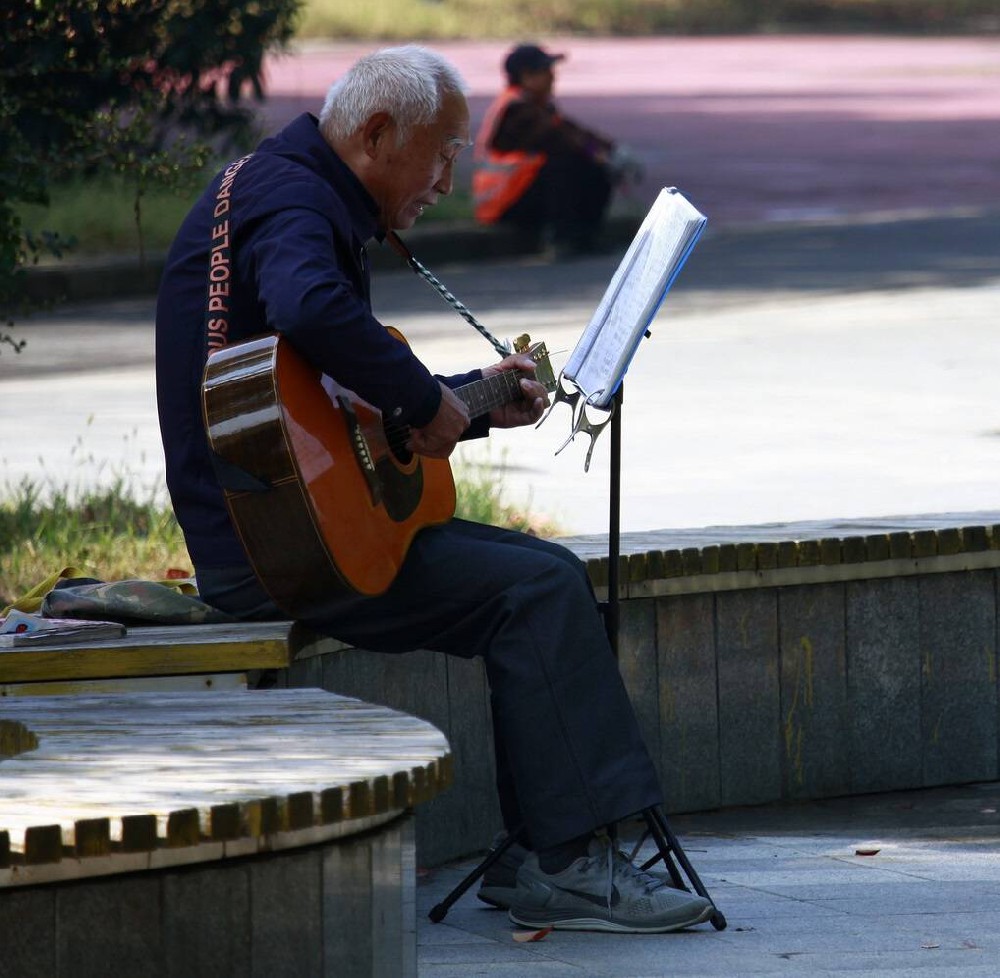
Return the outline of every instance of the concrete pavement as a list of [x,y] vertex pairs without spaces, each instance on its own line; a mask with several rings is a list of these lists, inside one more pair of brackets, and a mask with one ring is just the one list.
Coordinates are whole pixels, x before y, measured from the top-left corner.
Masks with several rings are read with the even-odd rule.
[[729,924],[722,932],[706,924],[685,932],[660,936],[554,932],[538,943],[517,944],[506,916],[466,894],[439,925],[430,923],[425,915],[474,864],[469,862],[425,873],[418,888],[418,957],[420,978],[715,978],[813,978],[820,975],[848,975],[859,978],[995,978],[1000,972],[1000,783],[838,799],[798,805],[767,806],[675,817],[670,821],[694,867]]
[[[1000,348],[994,339],[1000,306],[1000,214],[962,212],[915,219],[712,230],[698,246],[628,371],[623,432],[623,530],[639,530],[996,509],[1000,451],[1000,410],[993,381],[1000,370]],[[129,474],[141,487],[163,486],[152,382],[152,299],[70,307],[23,324],[26,352],[0,359],[0,401],[18,420],[0,444],[5,479],[87,484]],[[559,264],[530,260],[434,267],[448,285],[500,337],[527,332],[547,342],[557,367],[564,363],[618,263],[617,255]],[[569,433],[569,412],[560,406],[539,429],[498,432],[488,442],[463,446],[458,459],[500,471],[509,500],[557,519],[564,533],[601,533],[607,530],[609,439],[602,435],[589,473],[583,474],[583,443],[554,454]],[[428,363],[444,374],[492,359],[492,349],[421,281],[406,271],[376,277],[375,304],[383,320],[401,328]]]

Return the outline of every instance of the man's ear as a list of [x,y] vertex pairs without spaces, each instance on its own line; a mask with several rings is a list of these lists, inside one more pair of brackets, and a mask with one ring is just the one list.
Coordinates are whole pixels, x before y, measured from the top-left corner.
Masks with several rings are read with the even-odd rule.
[[366,155],[374,160],[381,150],[394,139],[395,123],[391,115],[386,112],[379,112],[374,114],[367,120],[362,128],[363,145]]

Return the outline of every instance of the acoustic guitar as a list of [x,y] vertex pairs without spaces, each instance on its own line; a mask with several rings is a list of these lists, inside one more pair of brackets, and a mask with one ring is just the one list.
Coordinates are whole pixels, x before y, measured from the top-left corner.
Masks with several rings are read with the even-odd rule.
[[[337,386],[306,362],[281,335],[267,335],[213,351],[207,360],[202,387],[203,414],[208,438],[228,510],[257,576],[275,603],[291,617],[305,617],[337,590],[376,596],[386,590],[395,578],[415,534],[424,527],[445,522],[454,515],[456,495],[449,461],[418,456],[406,450],[409,428],[387,421],[379,411],[348,389]],[[475,418],[522,396],[519,372],[508,370],[454,390]],[[534,360],[537,378],[551,392],[556,386],[544,343],[529,345],[526,335],[515,346]]]

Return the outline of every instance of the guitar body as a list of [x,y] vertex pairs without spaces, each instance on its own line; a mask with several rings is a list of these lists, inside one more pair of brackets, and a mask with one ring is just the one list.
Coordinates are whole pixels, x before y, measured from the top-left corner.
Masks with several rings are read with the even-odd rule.
[[391,585],[419,528],[448,521],[455,511],[455,487],[449,462],[409,454],[402,445],[407,429],[386,427],[380,412],[352,392],[326,381],[281,336],[265,336],[213,352],[207,361],[203,386],[203,410],[210,446],[220,462],[217,467],[229,512],[258,578],[277,605],[294,618],[307,616],[338,590],[377,596]]

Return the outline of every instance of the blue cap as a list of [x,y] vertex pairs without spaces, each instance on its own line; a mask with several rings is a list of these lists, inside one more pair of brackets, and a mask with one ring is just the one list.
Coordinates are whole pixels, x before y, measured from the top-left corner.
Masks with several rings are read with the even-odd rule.
[[513,83],[518,82],[525,71],[536,71],[550,68],[555,63],[564,59],[567,55],[549,53],[537,45],[526,44],[515,47],[507,56],[504,65],[508,78]]

